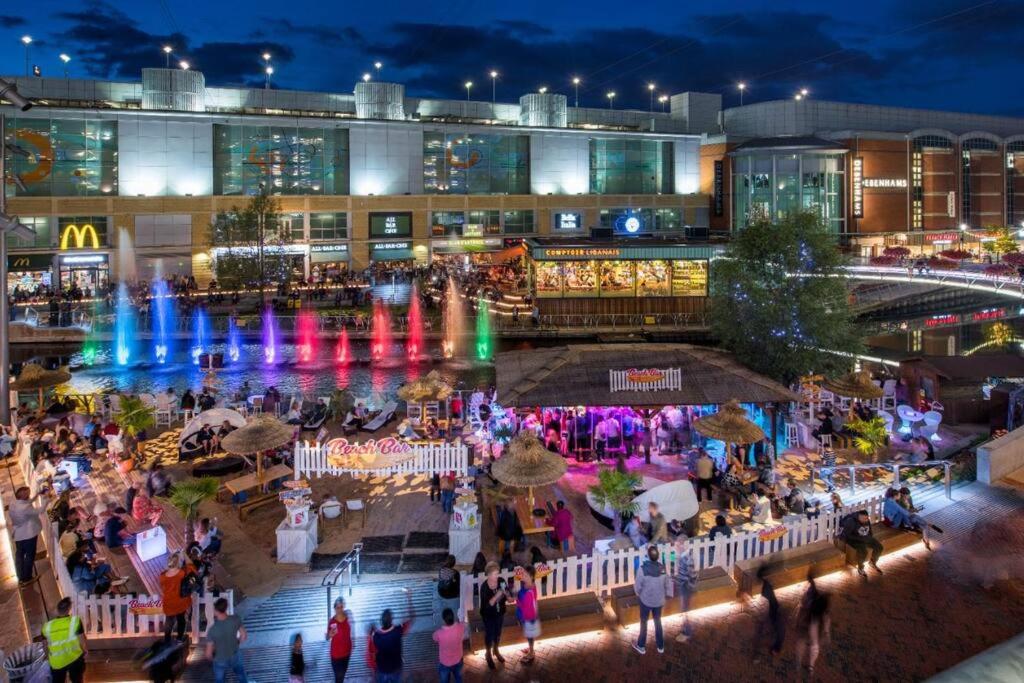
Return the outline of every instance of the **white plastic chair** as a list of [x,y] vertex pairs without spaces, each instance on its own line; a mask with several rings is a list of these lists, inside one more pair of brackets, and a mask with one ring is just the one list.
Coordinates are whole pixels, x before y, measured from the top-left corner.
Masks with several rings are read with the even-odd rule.
[[884,410],[878,412],[878,416],[882,418],[885,421],[886,431],[891,434],[893,430],[895,420],[894,416],[890,413]]
[[263,405],[263,395],[255,395],[249,397],[249,402],[252,408],[253,415],[258,415],[262,413]]
[[908,405],[903,404],[896,407],[897,416],[901,419],[901,425],[899,429],[900,433],[910,434],[913,430],[913,426],[920,418],[918,417],[919,413]]
[[166,394],[160,394],[155,401],[155,426],[160,427],[162,424],[170,428],[172,420],[172,407]]
[[797,424],[788,422],[786,424],[786,443],[787,447],[795,447],[799,446],[799,437]]
[[121,407],[120,395],[115,393],[109,396],[109,411],[111,417],[115,417],[122,412]]
[[886,410],[896,409],[895,399],[896,379],[887,379],[883,384],[882,408]]
[[930,439],[934,442],[942,441],[937,433],[938,427],[942,420],[942,414],[933,410],[925,413],[923,419],[924,425],[920,430],[920,435]]

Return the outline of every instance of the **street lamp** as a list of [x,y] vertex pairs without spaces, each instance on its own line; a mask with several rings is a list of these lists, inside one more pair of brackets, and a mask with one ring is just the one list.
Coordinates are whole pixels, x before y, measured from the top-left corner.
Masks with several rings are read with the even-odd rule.
[[61,53],[59,56],[60,60],[64,63],[64,73],[66,80],[69,76],[68,69],[68,64],[71,60],[71,57],[65,53]]
[[29,35],[24,35],[21,37],[21,41],[24,45],[25,59],[25,77],[29,76],[30,72],[30,66],[29,47],[33,41],[32,37]]
[[467,97],[467,101],[471,100],[470,99],[470,92],[473,85],[473,81],[466,81],[464,85],[464,86],[466,90]]
[[496,80],[499,74],[496,70],[491,70],[489,74],[492,81],[492,105],[496,104]]
[[548,88],[545,86],[541,86],[538,90],[538,91],[540,94],[544,94],[547,92]]
[[607,99],[608,97],[609,105],[609,109],[614,109],[613,104],[614,98],[617,94],[613,91],[611,91],[606,94]]
[[169,61],[173,50],[172,46],[168,45],[165,45],[161,48],[165,55],[165,68],[169,68]]
[[965,223],[961,223],[959,227],[959,248],[961,259],[961,268],[964,260],[964,248],[965,236],[967,231],[970,227]]
[[369,82],[371,79],[371,74],[367,72],[362,75],[362,80],[365,82]]
[[799,93],[797,93],[794,97],[794,98],[796,101],[800,101],[803,99],[803,95]]
[[[12,234],[22,238],[30,239],[35,236],[34,230],[20,223],[17,217],[6,214],[6,190],[4,186],[6,179],[5,161],[7,149],[5,143],[0,142],[0,423],[5,424],[10,422],[9,387],[9,318],[7,286],[8,270],[7,235]],[[33,106],[32,102],[21,95],[14,84],[0,78],[0,98],[5,99],[21,111],[27,111]],[[5,130],[4,114],[0,110],[0,131]]]
[[650,101],[649,103],[650,107],[650,112],[653,113],[654,97],[654,93],[656,86],[654,83],[648,83],[647,88],[649,91],[649,96]]
[[265,88],[268,89],[270,88],[270,81],[273,74],[274,70],[272,66],[267,66],[265,69],[266,78],[265,83]]
[[806,98],[809,94],[809,90],[806,88],[801,88],[800,93],[800,95],[804,98]]
[[740,102],[740,106],[743,106],[743,98],[746,87],[746,82],[738,82],[737,86],[739,93]]
[[663,112],[665,112],[667,108],[667,104],[670,99],[668,95],[660,95],[658,101],[662,104]]
[[572,82],[574,86],[575,94],[575,108],[579,108],[579,86],[582,80],[578,77],[573,77]]
[[179,62],[179,66],[182,70],[186,70],[186,71],[190,69],[190,65],[189,62],[183,60]]
[[374,67],[379,77],[379,75],[383,65],[381,61],[378,61],[374,62]]

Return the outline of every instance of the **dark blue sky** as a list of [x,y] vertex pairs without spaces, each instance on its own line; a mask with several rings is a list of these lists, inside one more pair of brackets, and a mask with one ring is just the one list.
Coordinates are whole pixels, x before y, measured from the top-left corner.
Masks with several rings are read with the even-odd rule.
[[696,90],[724,92],[727,105],[737,102],[735,82],[747,81],[746,102],[790,96],[804,86],[817,98],[1024,116],[1024,0],[864,0],[856,2],[677,0],[560,2],[548,0],[483,3],[466,0],[383,0],[345,3],[316,0],[248,0],[244,3],[184,0],[137,0],[129,1],[26,0],[0,4],[0,73],[21,74],[24,70],[23,34],[34,37],[29,59],[48,75],[61,75],[60,52],[71,55],[71,76],[137,79],[141,67],[162,65],[161,44],[173,44],[176,59],[186,59],[205,73],[208,85],[263,84],[260,52],[272,52],[276,87],[350,92],[354,82],[378,60],[384,64],[381,78],[405,83],[410,96],[464,97],[463,82],[475,81],[474,98],[490,99],[489,69],[499,70],[498,99],[508,101],[542,86],[571,95],[570,75],[580,75],[582,105],[606,106],[605,92],[615,90],[617,106],[647,107],[647,82],[655,82],[660,94]]

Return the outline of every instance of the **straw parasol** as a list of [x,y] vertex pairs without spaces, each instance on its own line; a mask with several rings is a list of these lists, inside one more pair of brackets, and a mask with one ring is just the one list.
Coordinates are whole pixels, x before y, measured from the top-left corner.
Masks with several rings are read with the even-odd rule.
[[421,416],[424,411],[422,406],[429,402],[445,402],[453,392],[453,388],[442,379],[439,373],[435,370],[428,373],[400,387],[397,392],[398,397],[408,404],[421,404]]
[[511,440],[502,457],[493,463],[491,473],[495,479],[506,485],[528,489],[528,499],[531,509],[533,505],[533,487],[554,484],[567,472],[567,462],[561,457],[545,448],[536,436],[528,432],[521,432]]
[[[273,416],[267,415],[259,415],[246,425],[228,434],[221,442],[221,446],[226,452],[237,455],[243,455],[257,453],[278,448],[289,443],[293,437],[294,430]],[[257,479],[262,482],[262,457],[257,457]]]
[[839,396],[857,399],[876,399],[883,395],[883,389],[873,383],[869,372],[864,371],[850,373],[838,379],[827,379],[823,384],[824,388]]
[[720,407],[718,412],[695,420],[692,425],[695,430],[707,437],[723,441],[727,443],[743,444],[755,443],[765,438],[763,430],[756,424],[748,419],[746,411],[735,399],[731,399]]
[[25,365],[17,379],[10,383],[10,389],[16,391],[24,391],[39,390],[39,405],[42,409],[44,390],[68,382],[71,378],[71,373],[63,367],[56,370],[48,370],[35,363],[30,363]]

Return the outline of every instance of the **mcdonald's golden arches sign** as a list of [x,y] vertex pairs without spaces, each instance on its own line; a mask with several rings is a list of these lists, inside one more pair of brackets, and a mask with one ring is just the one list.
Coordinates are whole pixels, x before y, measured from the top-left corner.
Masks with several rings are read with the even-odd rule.
[[100,246],[99,239],[96,230],[92,224],[84,224],[80,227],[74,224],[69,224],[64,229],[60,238],[60,250],[77,249],[98,249]]

